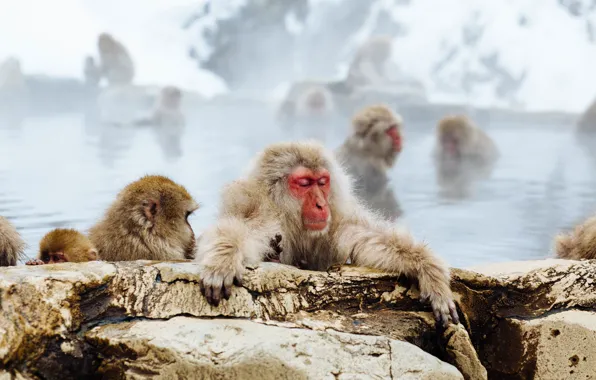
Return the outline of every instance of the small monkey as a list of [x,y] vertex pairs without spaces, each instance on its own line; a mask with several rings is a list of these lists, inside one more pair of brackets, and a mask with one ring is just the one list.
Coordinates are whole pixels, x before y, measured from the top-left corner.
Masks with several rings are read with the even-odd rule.
[[149,125],[175,127],[183,127],[185,123],[185,119],[180,110],[181,105],[182,93],[178,87],[172,86],[166,86],[161,90],[156,102],[152,115],[148,118],[139,120],[134,123],[137,125]]
[[100,67],[96,64],[95,59],[91,56],[86,56],[84,63],[83,71],[85,82],[88,86],[96,87],[99,83],[102,75]]
[[472,182],[477,179],[487,178],[491,174],[495,162],[499,156],[498,149],[491,138],[464,115],[457,115],[444,117],[438,124],[436,143],[433,153],[438,183],[447,194],[462,196],[466,195]]
[[13,225],[4,217],[0,216],[0,266],[16,266],[18,260],[23,256],[23,252],[25,247],[25,243]]
[[[23,74],[20,61],[16,58],[10,57],[0,64],[0,95],[3,103],[9,102],[9,104],[22,102],[22,98],[27,97],[27,87],[24,75]],[[2,104],[1,106],[6,106],[6,104]]]
[[187,219],[199,206],[185,188],[166,177],[157,175],[147,175],[128,185],[120,192],[103,217],[89,232],[89,237],[92,243],[98,250],[99,256],[105,261],[148,260],[181,260],[194,258],[196,241],[194,233]]
[[350,65],[346,82],[354,86],[375,85],[383,85],[387,80],[387,75],[385,66],[389,60],[392,54],[392,38],[388,36],[374,36],[364,43],[357,51],[353,60]]
[[291,87],[282,103],[278,112],[278,119],[283,123],[292,124],[296,122],[314,123],[327,122],[331,119],[334,114],[336,109],[332,93],[324,84],[320,84],[313,81],[305,81],[296,83]]
[[579,132],[586,133],[596,133],[596,99],[590,105],[584,112],[580,118],[577,124],[577,128]]
[[555,246],[556,254],[559,258],[566,259],[580,260],[583,259],[596,259],[596,216],[594,216],[589,218],[583,223],[575,227],[575,228],[572,232],[565,234],[559,234],[555,239]]
[[383,105],[377,105],[364,108],[353,117],[352,124],[352,133],[338,149],[336,153],[339,160],[345,167],[347,171],[355,180],[354,190],[357,196],[370,208],[379,213],[384,217],[393,221],[403,213],[391,188],[387,170],[393,167],[396,160],[403,147],[402,120],[401,116],[395,114],[387,107]]
[[129,53],[122,43],[117,40],[107,33],[101,33],[98,38],[98,48],[100,60],[100,69],[102,76],[105,76],[109,85],[124,85],[131,84],[135,75],[134,64]]
[[45,235],[40,242],[38,258],[27,262],[26,265],[37,265],[52,264],[68,262],[85,262],[98,260],[98,253],[87,237],[78,231],[73,229],[54,229]]
[[230,184],[223,191],[217,223],[206,231],[199,240],[197,254],[200,265],[203,293],[210,304],[218,305],[222,297],[226,299],[230,297],[233,284],[241,284],[245,265],[254,265],[268,258],[272,250],[279,254],[279,262],[306,269],[324,271],[336,265],[344,265],[349,258],[352,264],[406,275],[417,279],[422,299],[429,299],[437,320],[446,325],[450,318],[458,324],[458,317],[451,291],[449,270],[424,243],[415,243],[411,235],[370,214],[353,195],[349,178],[336,161],[332,153],[316,142],[297,143],[279,143],[268,146],[256,159],[247,176]]

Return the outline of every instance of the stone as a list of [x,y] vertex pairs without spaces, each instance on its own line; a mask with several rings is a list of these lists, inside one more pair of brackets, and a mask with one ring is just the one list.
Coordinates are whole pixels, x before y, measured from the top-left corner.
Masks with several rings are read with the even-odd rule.
[[[444,330],[436,328],[429,304],[419,302],[419,293],[415,283],[404,278],[363,268],[345,266],[336,272],[314,272],[274,263],[263,263],[255,268],[246,268],[244,286],[234,288],[230,299],[215,307],[208,304],[200,292],[199,265],[193,262],[160,262],[142,261],[111,263],[99,262],[4,268],[0,270],[0,368],[23,376],[62,380],[90,376],[96,373],[123,373],[136,364],[138,338],[127,338],[127,329],[155,322],[162,326],[159,339],[180,339],[171,335],[169,324],[181,317],[191,320],[191,324],[213,324],[212,329],[221,328],[220,324],[243,320],[263,331],[276,331],[260,339],[275,348],[273,335],[294,333],[337,340],[336,334],[393,345],[403,342],[451,364],[467,379],[501,378],[514,379],[594,376],[589,365],[594,345],[593,323],[596,306],[596,261],[543,260],[530,262],[503,264],[472,270],[452,269],[452,287],[462,323]],[[166,343],[154,344],[155,350],[146,353],[145,357],[175,356],[185,352]],[[392,369],[401,358],[393,356],[401,350],[391,350]],[[119,346],[115,341],[132,342],[134,350]],[[357,363],[340,367],[358,373]],[[335,358],[320,368],[330,368]],[[414,364],[404,371],[418,371]],[[334,352],[335,357],[340,358],[345,352]],[[141,369],[137,369],[137,377],[143,377]]]
[[154,378],[219,379],[397,379],[462,379],[463,377],[455,367],[443,362],[412,344],[378,336],[359,335],[337,332],[333,330],[317,331],[269,326],[245,320],[231,319],[220,319],[208,320],[185,317],[175,317],[167,321],[140,321],[101,326],[90,331],[85,335],[91,344],[101,346],[100,351],[118,350],[127,353],[114,358],[110,365],[122,370],[121,376],[132,378],[141,373],[154,374]]
[[569,310],[539,318],[530,320],[511,318],[499,324],[493,337],[495,347],[498,341],[514,341],[514,344],[502,344],[502,348],[495,350],[493,355],[489,356],[488,360],[498,362],[499,373],[494,374],[499,377],[517,376],[521,378],[546,379],[585,379],[596,378],[596,368],[593,363],[596,356],[596,313],[591,311]]

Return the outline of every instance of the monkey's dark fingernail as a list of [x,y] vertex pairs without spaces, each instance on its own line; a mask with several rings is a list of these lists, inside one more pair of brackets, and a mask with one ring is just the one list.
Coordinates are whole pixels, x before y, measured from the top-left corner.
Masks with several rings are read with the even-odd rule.
[[451,306],[450,307],[450,312],[452,320],[454,324],[458,324],[460,323],[459,318],[459,316],[456,309],[454,305],[453,305]]
[[207,300],[208,303],[211,304],[213,303],[212,294],[212,290],[211,286],[206,286],[205,289],[205,296]]
[[443,314],[441,318],[442,319],[442,323],[443,327],[447,328],[449,325],[449,318],[447,314]]
[[218,286],[219,287],[214,287],[212,291],[213,292],[212,295],[215,307],[216,305],[217,307],[221,299],[221,292],[222,288]]
[[230,298],[232,290],[231,286],[224,286],[223,291],[223,295],[224,299],[228,300]]

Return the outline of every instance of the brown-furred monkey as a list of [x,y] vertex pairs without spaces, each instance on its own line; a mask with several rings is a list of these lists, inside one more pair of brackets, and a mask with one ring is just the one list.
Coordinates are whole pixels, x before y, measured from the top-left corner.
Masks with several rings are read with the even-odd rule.
[[127,85],[132,83],[135,73],[134,64],[128,51],[122,43],[117,40],[111,35],[107,33],[103,33],[99,35],[97,44],[100,60],[100,70],[102,75],[106,77],[109,85]]
[[403,212],[393,192],[387,172],[393,166],[403,146],[402,118],[383,105],[375,105],[363,109],[356,113],[352,121],[352,133],[338,149],[336,154],[341,163],[354,180],[354,190],[356,195],[371,209],[389,220],[395,221]]
[[288,264],[311,270],[326,270],[333,266],[345,264],[349,258],[353,264],[406,275],[417,279],[422,298],[428,298],[438,321],[447,324],[450,317],[457,324],[458,317],[452,297],[449,269],[424,244],[415,242],[409,233],[398,230],[385,221],[374,217],[363,207],[352,193],[349,177],[344,173],[331,152],[316,142],[280,143],[269,146],[259,155],[247,176],[228,185],[223,191],[218,222],[203,234],[199,240],[197,256],[201,266],[202,289],[209,303],[217,305],[222,297],[229,298],[233,283],[241,284],[245,265],[257,265],[271,249],[271,240],[279,240],[281,263]]
[[199,206],[185,188],[167,177],[156,175],[147,175],[127,185],[118,195],[106,212],[103,218],[89,230],[89,239],[98,250],[100,258],[107,261],[146,260],[181,260],[194,258],[196,248],[195,235],[187,219]]
[[556,254],[559,258],[579,260],[584,259],[596,259],[596,216],[594,216],[589,218],[581,224],[577,225],[574,230],[568,233],[559,234],[555,239],[555,244]]
[[84,262],[98,260],[98,253],[90,241],[85,235],[74,229],[62,229],[58,228],[49,232],[40,240],[38,258],[26,262],[26,265],[35,265],[52,264],[68,262]]
[[4,217],[0,216],[0,266],[16,266],[18,260],[23,256],[23,252],[25,247],[25,243],[13,225]]
[[436,135],[436,143],[433,154],[437,177],[437,181],[444,195],[457,198],[468,196],[472,185],[474,181],[489,178],[499,156],[499,152],[492,138],[476,125],[467,117],[463,115],[445,116],[438,124]]

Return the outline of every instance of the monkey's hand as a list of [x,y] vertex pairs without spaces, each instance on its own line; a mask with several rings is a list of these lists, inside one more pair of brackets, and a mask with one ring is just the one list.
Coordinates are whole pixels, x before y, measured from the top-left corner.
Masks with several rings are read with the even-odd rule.
[[449,318],[455,324],[459,324],[459,318],[453,298],[452,293],[447,282],[447,284],[441,284],[432,290],[425,292],[421,292],[421,300],[425,301],[428,300],[431,304],[436,322],[444,327],[449,326]]
[[34,259],[26,262],[25,265],[43,265],[45,264],[42,260],[38,259]]
[[213,255],[215,256],[205,258],[202,263],[201,280],[201,291],[209,303],[217,307],[221,301],[222,293],[225,300],[230,298],[232,290],[232,285],[242,286],[243,275],[244,267],[241,261],[235,260],[230,260],[230,255]]

